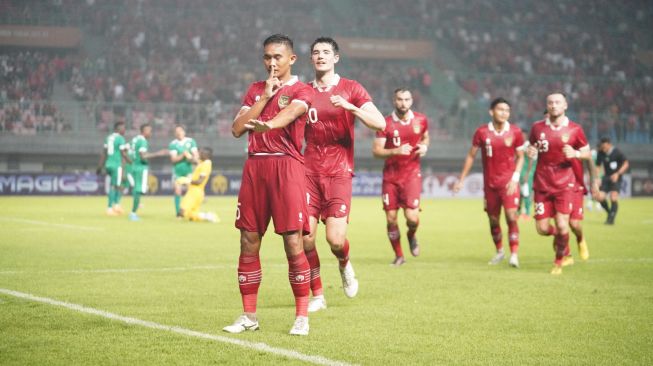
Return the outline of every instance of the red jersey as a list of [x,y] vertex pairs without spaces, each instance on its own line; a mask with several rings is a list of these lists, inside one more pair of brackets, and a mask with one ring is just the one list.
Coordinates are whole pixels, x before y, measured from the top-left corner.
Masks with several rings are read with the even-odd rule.
[[[248,155],[288,155],[303,162],[302,149],[305,125],[302,119],[298,118],[282,129],[275,129],[264,132],[257,132],[249,131],[248,142]],[[291,103],[296,102],[305,104],[308,110],[311,104],[313,96],[313,91],[307,84],[300,82],[296,76],[293,77],[279,88],[273,97],[268,101],[259,117],[260,121],[267,121],[273,119],[280,111]],[[252,84],[243,98],[242,108],[249,108],[258,100],[265,90],[265,81],[259,81]]]
[[523,132],[518,126],[505,122],[501,131],[497,131],[494,127],[493,122],[489,123],[478,128],[475,132],[472,139],[472,145],[481,149],[484,182],[484,186],[488,188],[497,189],[505,188],[511,179],[516,169],[516,163],[515,158],[517,150],[525,150]]
[[405,144],[410,144],[413,148],[413,152],[409,155],[396,155],[386,158],[383,173],[383,179],[387,181],[397,181],[420,174],[420,157],[416,152],[416,146],[422,139],[428,130],[428,122],[427,117],[423,114],[409,110],[406,122],[402,120],[394,112],[389,116],[386,117],[386,128],[382,131],[376,131],[376,138],[386,138],[385,149],[393,149],[401,146]]
[[352,104],[359,108],[368,103],[372,102],[372,98],[359,82],[339,77],[336,73],[331,85],[325,88],[318,87],[314,80],[313,85],[315,93],[308,115],[305,134],[307,144],[305,152],[306,161],[305,165],[307,175],[338,176],[352,176],[354,167],[354,127],[355,115],[341,107],[334,107],[329,98],[334,95],[339,95]]
[[534,190],[543,192],[554,193],[565,190],[575,189],[578,185],[576,178],[572,169],[572,160],[578,159],[567,159],[563,152],[563,147],[567,144],[577,150],[588,146],[588,142],[581,126],[571,121],[566,116],[559,126],[555,127],[551,124],[549,119],[539,121],[534,123],[531,129],[529,139],[530,143],[538,149],[538,157],[534,180]]

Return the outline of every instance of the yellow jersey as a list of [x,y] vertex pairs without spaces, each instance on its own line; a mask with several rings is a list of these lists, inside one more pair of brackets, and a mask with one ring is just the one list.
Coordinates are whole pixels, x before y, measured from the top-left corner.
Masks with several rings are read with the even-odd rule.
[[204,192],[205,187],[207,183],[210,178],[212,170],[212,161],[207,159],[198,164],[194,170],[192,174],[192,181],[198,180],[201,176],[205,176],[199,185],[190,185],[190,189],[198,189]]

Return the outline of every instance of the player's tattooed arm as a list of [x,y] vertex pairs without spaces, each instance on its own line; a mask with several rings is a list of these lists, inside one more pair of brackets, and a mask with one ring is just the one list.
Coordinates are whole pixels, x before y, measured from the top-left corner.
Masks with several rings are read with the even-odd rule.
[[233,122],[232,127],[232,135],[237,138],[241,137],[246,132],[251,129],[245,126],[251,122],[249,121],[258,119],[268,101],[274,96],[282,84],[278,78],[274,76],[275,67],[271,65],[269,72],[268,79],[266,79],[266,84],[264,92],[256,102],[251,107],[247,108],[243,107],[238,113]]
[[464,162],[462,170],[460,174],[459,179],[453,186],[453,194],[457,193],[463,188],[464,180],[468,174],[471,169],[478,150],[478,146],[472,146],[468,152]]
[[381,131],[385,129],[386,124],[385,119],[376,106],[371,102],[365,103],[359,108],[347,101],[346,99],[339,95],[334,95],[330,97],[331,104],[336,107],[341,107],[346,110],[351,112],[365,125],[369,128],[376,131]]
[[247,129],[256,132],[265,132],[273,129],[284,128],[308,111],[307,104],[299,100],[293,100],[290,104],[279,112],[275,117],[268,121],[261,121],[257,119],[251,119],[243,126]]
[[382,159],[386,159],[392,156],[401,155],[409,155],[413,152],[413,147],[409,144],[404,144],[398,147],[390,149],[385,149],[386,138],[382,137],[378,137],[373,140],[372,152],[374,157]]

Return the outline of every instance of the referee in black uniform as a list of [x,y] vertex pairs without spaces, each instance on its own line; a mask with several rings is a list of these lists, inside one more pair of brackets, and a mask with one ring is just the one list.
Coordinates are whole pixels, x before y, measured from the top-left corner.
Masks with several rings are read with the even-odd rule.
[[[603,176],[599,192],[596,198],[604,209],[609,213],[605,224],[613,226],[618,209],[618,196],[622,181],[622,175],[626,172],[629,167],[629,163],[626,157],[620,150],[613,146],[609,137],[604,137],[600,139],[599,150],[597,156],[597,166],[602,166],[604,171],[604,176]],[[610,204],[608,204],[608,195],[610,200]]]

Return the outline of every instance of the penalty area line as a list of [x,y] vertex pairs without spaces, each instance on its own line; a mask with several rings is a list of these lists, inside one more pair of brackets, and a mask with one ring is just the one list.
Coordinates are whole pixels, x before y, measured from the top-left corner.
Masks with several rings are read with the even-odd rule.
[[104,231],[104,228],[99,227],[85,226],[66,224],[61,224],[48,222],[44,221],[32,220],[19,218],[5,217],[0,217],[0,221],[12,222],[17,223],[21,223],[33,225],[47,226],[51,227],[69,229],[87,231]]
[[304,354],[293,350],[275,347],[269,345],[261,342],[253,342],[201,332],[175,326],[170,326],[153,322],[125,316],[77,304],[65,302],[50,298],[37,296],[8,289],[0,288],[0,293],[18,298],[50,305],[61,307],[83,313],[99,316],[108,319],[125,323],[131,325],[135,325],[147,328],[175,333],[191,337],[214,341],[233,345],[279,356],[319,365],[336,366],[336,365],[347,366],[352,365],[342,361],[333,360],[320,356]]

